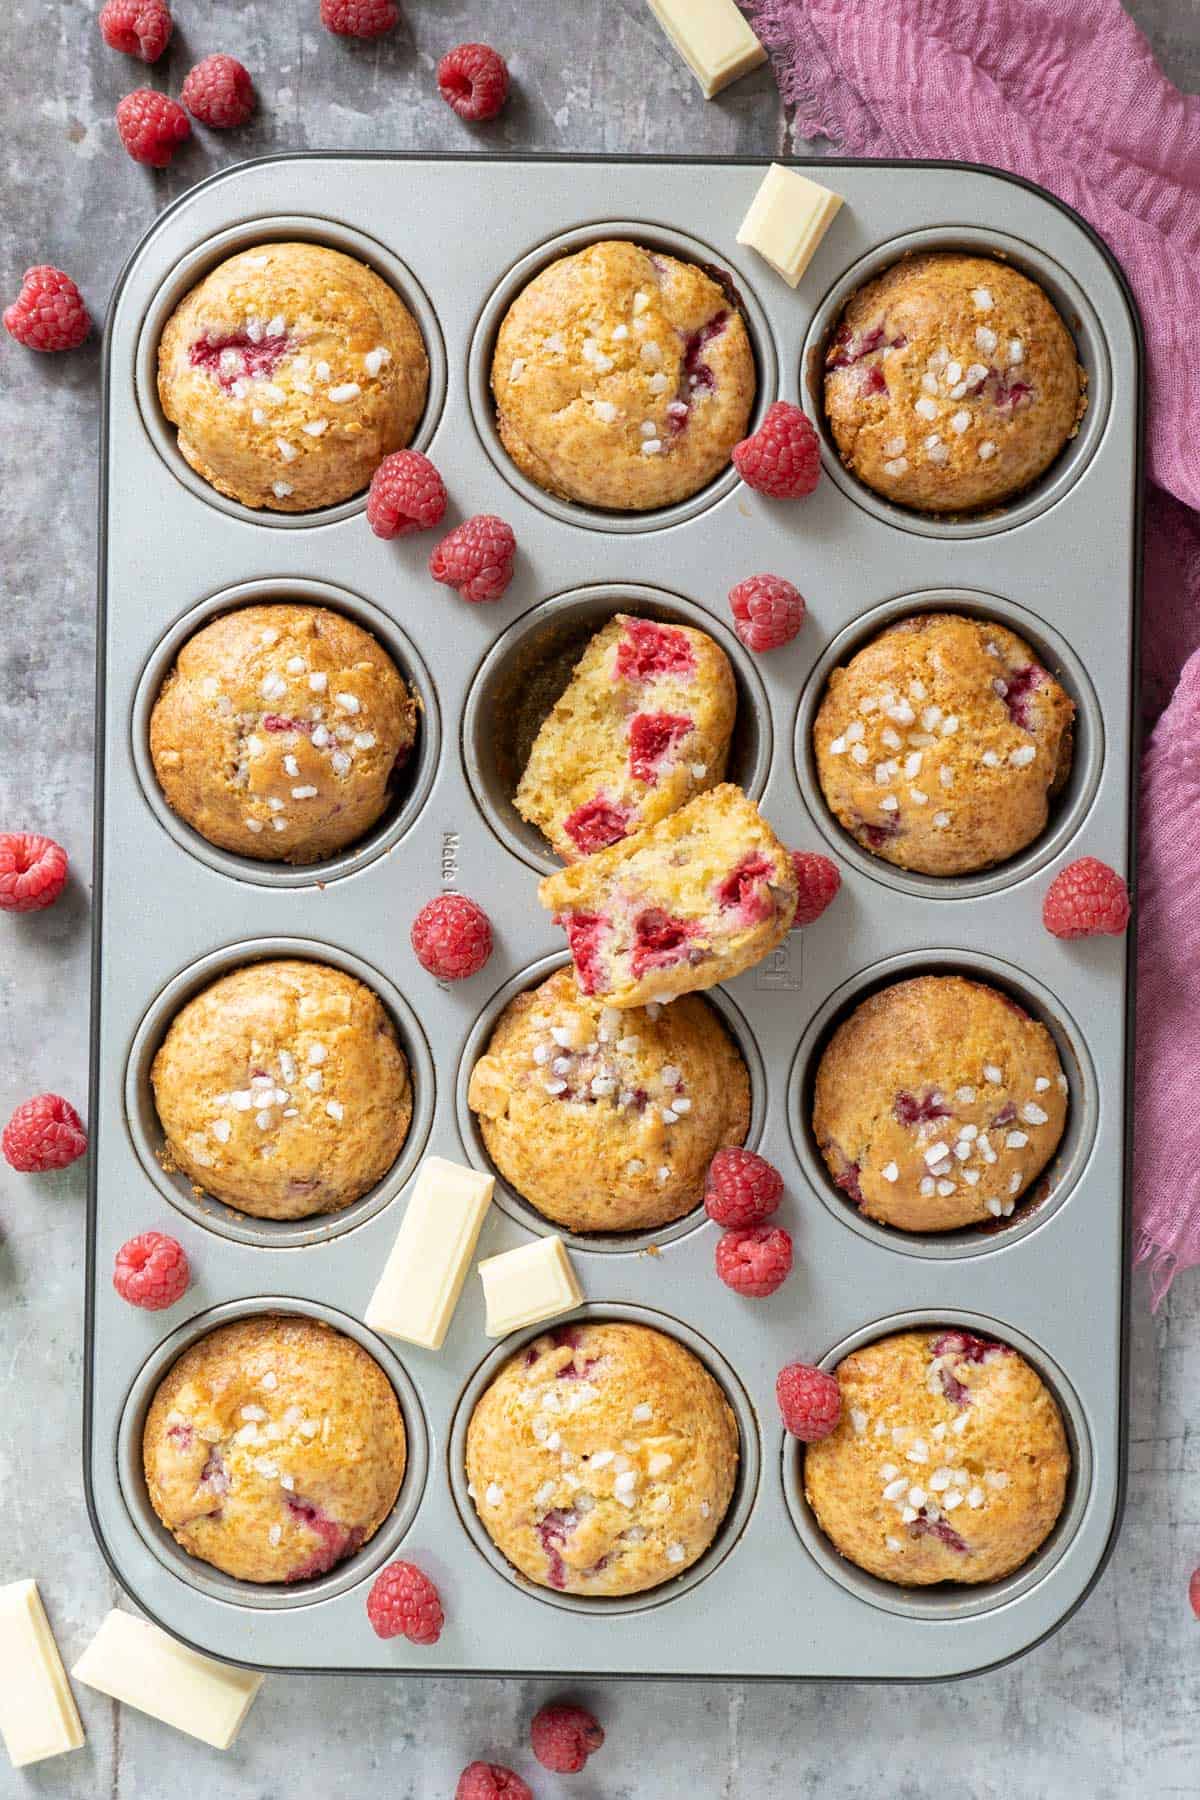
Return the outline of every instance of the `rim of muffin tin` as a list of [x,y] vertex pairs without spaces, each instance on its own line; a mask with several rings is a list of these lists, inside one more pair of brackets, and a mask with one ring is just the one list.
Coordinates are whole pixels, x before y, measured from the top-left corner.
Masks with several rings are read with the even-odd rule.
[[1022,1355],[1042,1380],[1058,1406],[1066,1436],[1071,1465],[1063,1507],[1047,1538],[1017,1570],[995,1581],[977,1584],[938,1583],[925,1587],[905,1587],[872,1575],[839,1552],[820,1526],[804,1494],[804,1444],[784,1432],[781,1450],[781,1475],[784,1495],[793,1526],[805,1549],[827,1577],[868,1606],[906,1618],[933,1623],[951,1623],[976,1617],[1017,1601],[1042,1584],[1070,1550],[1090,1506],[1093,1482],[1093,1454],[1087,1416],[1075,1388],[1059,1364],[1021,1330],[983,1314],[963,1309],[924,1309],[896,1313],[850,1333],[820,1358],[818,1366],[830,1372],[850,1353],[907,1329],[963,1328],[1007,1345]]
[[141,326],[135,354],[134,385],[142,424],[160,457],[176,479],[196,497],[236,519],[257,526],[308,528],[334,523],[365,509],[366,489],[333,505],[293,514],[251,507],[223,494],[192,469],[178,449],[177,428],[166,419],[157,394],[157,351],[164,327],[181,301],[217,264],[253,244],[286,241],[305,242],[343,252],[370,267],[408,307],[420,329],[429,365],[427,400],[408,447],[426,451],[440,420],[447,393],[447,358],[441,331],[431,300],[406,264],[376,239],[340,222],[314,214],[269,215],[231,226],[198,243],[176,263],[151,300]]
[[468,358],[468,389],[471,413],[479,441],[502,478],[529,503],[563,523],[608,533],[630,534],[662,529],[683,522],[721,501],[741,480],[731,463],[695,493],[670,505],[638,511],[607,509],[557,498],[519,471],[500,439],[489,375],[495,342],[505,313],[532,279],[553,262],[600,241],[622,240],[700,267],[706,274],[715,268],[728,276],[736,292],[755,366],[756,389],[745,433],[756,431],[769,404],[777,397],[779,360],[767,315],[745,274],[730,267],[728,257],[699,238],[649,220],[603,220],[558,233],[526,253],[500,278],[483,307],[473,333]]
[[[293,888],[326,884],[357,872],[391,849],[412,829],[431,791],[441,751],[441,722],[436,688],[427,666],[407,635],[380,609],[353,593],[323,581],[279,576],[237,583],[191,607],[174,622],[151,653],[137,682],[131,717],[132,756],[142,795],[158,822],[177,845],[225,877],[266,887]],[[186,642],[217,617],[254,604],[305,604],[337,612],[369,632],[381,645],[418,701],[419,716],[413,757],[401,774],[381,819],[360,840],[325,861],[302,864],[276,863],[238,854],[212,844],[170,807],[159,783],[150,752],[150,719],[163,684]]]
[[[514,1222],[540,1236],[558,1236],[575,1253],[640,1254],[692,1234],[707,1222],[702,1198],[682,1216],[659,1227],[625,1231],[576,1232],[550,1219],[514,1189],[489,1156],[478,1122],[467,1101],[471,1071],[486,1047],[506,1005],[571,962],[569,951],[559,951],[525,966],[494,993],[479,1014],[463,1047],[456,1082],[456,1109],[459,1132],[470,1166],[495,1178],[494,1204]],[[750,1084],[750,1118],[744,1145],[752,1149],[760,1139],[766,1113],[766,1068],[748,1018],[720,987],[713,987],[696,996],[711,1006],[745,1062]]]
[[551,637],[554,625],[566,622],[597,632],[618,612],[701,630],[722,649],[730,661],[737,691],[737,707],[726,782],[744,776],[739,784],[751,799],[762,797],[770,772],[773,750],[771,714],[763,682],[750,656],[730,630],[696,603],[670,591],[645,584],[612,582],[577,587],[541,602],[513,622],[492,645],[472,676],[463,713],[461,749],[465,776],[477,808],[501,844],[522,862],[541,873],[557,873],[563,865],[539,830],[519,816],[488,753],[496,742],[496,695],[517,658],[542,632]]
[[[265,1296],[226,1301],[184,1322],[153,1350],[137,1373],[123,1403],[118,1425],[116,1456],[118,1482],[127,1511],[139,1535],[161,1565],[206,1597],[244,1608],[278,1611],[308,1606],[346,1592],[376,1571],[396,1549],[411,1528],[427,1484],[430,1464],[429,1432],[417,1388],[394,1352],[361,1322],[326,1304],[283,1296]],[[361,1345],[389,1380],[401,1411],[406,1437],[406,1462],[400,1490],[387,1517],[366,1544],[322,1576],[293,1584],[258,1583],[231,1576],[185,1551],[154,1512],[144,1476],[142,1442],[145,1419],[159,1384],[186,1349],[223,1325],[265,1315],[308,1317],[326,1323]]]
[[[676,1317],[636,1303],[590,1301],[564,1316],[515,1333],[498,1343],[473,1370],[457,1400],[447,1444],[448,1472],[452,1496],[462,1525],[480,1555],[518,1592],[541,1603],[579,1614],[607,1616],[644,1612],[682,1597],[706,1579],[736,1547],[756,1503],[762,1470],[758,1424],[750,1398],[732,1365],[708,1339]],[[622,1322],[644,1326],[676,1340],[697,1358],[717,1383],[735,1417],[739,1438],[738,1468],[730,1504],[708,1548],[685,1572],[630,1596],[575,1595],[538,1584],[517,1570],[496,1546],[481,1523],[467,1490],[466,1443],[468,1428],[476,1405],[503,1365],[532,1341],[573,1323],[598,1324]]]
[[[205,954],[177,972],[150,1003],[133,1036],[124,1075],[124,1107],[126,1127],[141,1167],[165,1199],[198,1226],[234,1242],[266,1249],[287,1249],[325,1244],[375,1217],[395,1198],[418,1166],[429,1134],[436,1104],[436,1075],[428,1042],[411,1006],[387,976],[360,957],[333,944],[288,935],[245,939]],[[304,961],[331,966],[354,977],[375,994],[391,1018],[408,1064],[413,1106],[409,1130],[396,1161],[376,1185],[342,1210],[291,1220],[275,1220],[249,1215],[205,1192],[197,1193],[184,1172],[167,1173],[159,1160],[165,1141],[152,1093],[150,1071],[155,1054],[173,1020],[186,1003],[223,976],[254,963],[276,959]]]
[[[879,604],[859,616],[832,638],[809,674],[801,695],[795,722],[794,757],[803,800],[813,820],[839,858],[873,880],[923,899],[950,900],[981,897],[1014,885],[1054,860],[1083,825],[1099,789],[1105,754],[1104,723],[1096,693],[1082,661],[1054,627],[1018,603],[982,590],[942,587],[903,594]],[[1075,705],[1072,765],[1063,791],[1050,800],[1047,826],[1035,840],[1007,860],[971,874],[936,876],[903,869],[861,847],[831,811],[821,786],[813,743],[813,729],[831,673],[893,624],[907,617],[940,612],[962,615],[1007,627],[1029,644],[1041,663],[1062,685]]]
[[[810,1019],[794,1057],[787,1085],[787,1117],[794,1150],[812,1189],[840,1223],[887,1251],[938,1261],[977,1257],[1008,1248],[1030,1235],[1055,1214],[1076,1190],[1092,1158],[1099,1122],[1100,1096],[1094,1066],[1080,1027],[1058,998],[1025,971],[983,952],[961,948],[937,948],[897,954],[862,969],[838,987]],[[1012,1215],[942,1233],[909,1232],[866,1217],[833,1182],[811,1127],[813,1094],[819,1059],[833,1032],[868,995],[921,975],[958,975],[1009,995],[1050,1032],[1069,1086],[1067,1116],[1062,1137],[1051,1160],[1019,1199]]]
[[[814,314],[801,353],[799,382],[801,403],[819,432],[825,471],[848,498],[882,522],[914,534],[951,540],[995,535],[1027,523],[1059,502],[1083,475],[1105,433],[1111,405],[1112,377],[1106,339],[1099,318],[1081,287],[1057,260],[1026,240],[987,227],[949,224],[905,233],[879,245],[848,268],[826,294]],[[986,511],[958,516],[923,513],[888,501],[845,467],[829,429],[823,398],[824,354],[844,307],[858,289],[907,256],[926,251],[965,252],[991,257],[1024,273],[1045,291],[1068,329],[1087,377],[1088,404],[1077,430],[1044,473],[1024,491]]]

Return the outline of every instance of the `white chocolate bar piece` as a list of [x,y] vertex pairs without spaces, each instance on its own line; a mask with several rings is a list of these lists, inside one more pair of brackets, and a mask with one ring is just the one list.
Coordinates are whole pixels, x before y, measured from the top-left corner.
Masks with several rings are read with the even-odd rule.
[[486,1303],[486,1335],[499,1338],[513,1331],[567,1312],[582,1303],[582,1292],[566,1247],[558,1236],[548,1236],[482,1261],[478,1264]]
[[737,242],[754,248],[789,285],[796,288],[838,210],[843,204],[841,197],[790,168],[773,163],[766,173],[737,234]]
[[217,1662],[183,1645],[151,1623],[113,1609],[72,1669],[74,1676],[88,1686],[221,1750],[231,1748],[261,1684],[261,1674]]
[[65,1670],[34,1579],[21,1579],[0,1588],[0,1733],[13,1766],[19,1768],[83,1746],[84,1733]]
[[390,1256],[365,1313],[365,1322],[375,1330],[434,1351],[442,1347],[493,1192],[494,1178],[433,1155],[423,1163]]
[[707,98],[712,99],[718,92],[764,62],[767,53],[733,0],[647,0],[659,24],[694,75]]

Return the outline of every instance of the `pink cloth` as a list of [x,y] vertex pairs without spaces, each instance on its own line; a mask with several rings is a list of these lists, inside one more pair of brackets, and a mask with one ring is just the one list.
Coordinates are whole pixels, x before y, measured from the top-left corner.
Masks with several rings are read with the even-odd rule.
[[1137,295],[1147,340],[1149,384],[1143,711],[1152,728],[1142,774],[1135,1161],[1136,1255],[1151,1262],[1156,1301],[1178,1269],[1200,1264],[1200,1125],[1194,1124],[1200,1068],[1200,444],[1200,98],[1182,95],[1161,75],[1145,37],[1114,0],[755,0],[743,4],[767,48],[800,137],[826,137],[850,155],[959,159],[999,166],[1044,185],[1087,218],[1118,256]]

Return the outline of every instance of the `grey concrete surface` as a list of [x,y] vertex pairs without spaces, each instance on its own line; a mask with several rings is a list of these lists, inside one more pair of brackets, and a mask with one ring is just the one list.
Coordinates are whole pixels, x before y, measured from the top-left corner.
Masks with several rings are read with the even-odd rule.
[[[21,1775],[0,1767],[0,1794],[150,1800],[201,1792],[210,1800],[283,1800],[296,1790],[332,1800],[441,1800],[472,1755],[512,1761],[542,1796],[788,1800],[794,1795],[992,1800],[1191,1795],[1197,1793],[1200,1629],[1186,1605],[1187,1574],[1200,1559],[1200,1436],[1191,1423],[1200,1384],[1200,1277],[1183,1278],[1155,1318],[1138,1281],[1133,1316],[1133,1436],[1126,1524],[1111,1566],[1085,1605],[1055,1638],[1010,1669],[945,1688],[616,1684],[589,1694],[610,1736],[590,1772],[571,1781],[537,1774],[524,1746],[526,1722],[551,1683],[269,1679],[238,1747],[225,1758],[81,1690],[88,1749]],[[788,122],[765,69],[707,105],[636,0],[404,0],[405,26],[379,45],[345,45],[319,30],[316,0],[177,1],[178,33],[169,58],[149,73],[103,48],[93,22],[100,0],[13,0],[0,10],[1,290],[11,296],[26,263],[50,259],[74,272],[98,315],[124,257],[164,203],[220,164],[268,151],[321,146],[767,153],[790,147]],[[70,848],[75,874],[68,897],[48,915],[4,920],[0,934],[0,1114],[45,1087],[85,1104],[98,356],[95,345],[69,359],[35,359],[5,341],[0,347],[0,510],[4,548],[0,635],[0,822],[50,831]],[[0,1177],[0,1521],[0,1581],[36,1573],[69,1660],[118,1594],[88,1531],[80,1477],[84,1175],[80,1165],[54,1178]],[[141,81],[176,89],[192,58],[222,48],[245,59],[263,102],[254,126],[226,137],[203,133],[167,173],[139,169],[120,152],[111,118],[116,99]],[[436,98],[431,73],[443,49],[468,36],[487,38],[511,55],[517,92],[497,127],[472,133]],[[1182,87],[1200,88],[1200,0],[1139,0],[1132,8]]]

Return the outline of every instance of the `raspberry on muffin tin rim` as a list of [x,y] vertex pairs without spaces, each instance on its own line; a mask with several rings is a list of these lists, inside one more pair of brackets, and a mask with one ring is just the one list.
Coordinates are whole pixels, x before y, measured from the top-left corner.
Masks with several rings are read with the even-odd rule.
[[[441,723],[436,688],[428,668],[409,638],[386,613],[353,593],[312,579],[279,577],[239,583],[191,607],[166,631],[144,666],[136,688],[131,719],[132,756],[145,801],[164,830],[183,849],[229,878],[271,888],[300,888],[326,884],[359,871],[396,846],[414,825],[433,784],[441,749]],[[299,864],[265,862],[224,850],[208,841],[169,806],[157,779],[149,749],[150,719],[161,688],[178,655],[189,639],[219,616],[250,606],[273,603],[311,605],[341,614],[370,633],[390,657],[419,702],[419,715],[414,753],[382,817],[361,840],[323,862]]]
[[[724,623],[695,602],[667,590],[641,584],[615,582],[577,588],[545,600],[518,618],[494,641],[470,680],[462,723],[462,764],[473,796],[486,821],[505,848],[540,873],[555,873],[563,866],[540,831],[517,814],[512,798],[522,770],[518,765],[520,744],[497,730],[498,717],[517,725],[509,702],[516,693],[527,690],[533,673],[560,659],[562,680],[546,708],[547,714],[565,687],[589,640],[619,613],[692,627],[710,636],[729,658],[737,691],[737,709],[725,781],[735,781],[751,799],[760,800],[770,772],[773,746],[770,705],[753,659]],[[501,769],[502,758],[511,761],[511,768]]]
[[157,393],[157,356],[162,332],[175,309],[196,285],[220,263],[253,244],[297,240],[342,252],[369,266],[404,301],[421,331],[430,368],[426,404],[408,448],[426,451],[440,420],[447,392],[447,357],[435,309],[412,272],[396,255],[372,237],[338,221],[310,215],[264,216],[229,228],[205,240],[180,259],[154,297],[143,320],[137,344],[134,381],[141,422],[160,456],[180,483],[200,499],[239,520],[261,527],[308,528],[335,523],[365,510],[367,489],[335,505],[292,514],[250,507],[223,494],[190,467],[178,449],[176,428],[164,416]]
[[[804,340],[799,367],[800,400],[821,436],[824,469],[847,497],[882,522],[915,534],[950,540],[996,535],[1028,522],[1061,500],[1083,475],[1104,434],[1109,415],[1112,385],[1108,349],[1101,323],[1081,287],[1058,262],[1032,244],[1001,232],[976,226],[948,224],[907,233],[879,246],[849,268],[821,300]],[[995,508],[969,515],[933,515],[896,505],[871,489],[844,465],[826,425],[823,392],[824,356],[828,340],[846,304],[861,287],[907,256],[930,251],[963,252],[992,257],[1026,275],[1044,290],[1065,323],[1087,377],[1087,408],[1075,432],[1043,475],[1032,486]]]
[[[522,1594],[550,1606],[586,1616],[641,1613],[686,1595],[716,1569],[735,1548],[757,1501],[762,1462],[758,1425],[753,1406],[736,1372],[714,1345],[679,1318],[638,1304],[592,1301],[562,1317],[509,1336],[491,1350],[469,1378],[456,1403],[447,1443],[448,1475],[454,1503],[466,1533],[485,1560]],[[646,1326],[676,1340],[696,1357],[718,1384],[735,1417],[739,1438],[739,1461],[733,1494],[727,1512],[707,1550],[682,1575],[626,1597],[574,1595],[534,1583],[512,1566],[484,1530],[467,1490],[466,1445],[468,1428],[476,1405],[503,1365],[523,1347],[560,1326],[573,1323],[598,1324],[620,1322]]]
[[[405,1186],[422,1156],[434,1115],[436,1079],[431,1051],[413,1009],[390,980],[360,958],[332,944],[283,936],[245,940],[211,952],[180,970],[150,1003],[135,1032],[124,1071],[124,1106],[126,1126],[140,1164],[160,1194],[199,1227],[240,1244],[275,1250],[321,1246],[375,1217]],[[167,1174],[159,1159],[164,1140],[150,1084],[150,1071],[157,1049],[178,1012],[191,999],[225,975],[255,963],[275,959],[293,959],[328,965],[346,972],[374,992],[392,1020],[408,1065],[413,1107],[409,1131],[396,1162],[376,1186],[340,1211],[289,1221],[253,1217],[207,1194],[197,1195],[183,1173]]]
[[[129,1390],[119,1419],[116,1450],[117,1481],[127,1510],[140,1536],[163,1567],[209,1598],[243,1608],[275,1611],[300,1608],[335,1597],[366,1580],[394,1553],[412,1525],[426,1487],[430,1463],[429,1435],[418,1391],[396,1353],[364,1324],[331,1306],[287,1296],[252,1296],[228,1301],[191,1318],[162,1340],[143,1362]],[[294,1584],[257,1583],[236,1578],[193,1556],[178,1544],[152,1508],[143,1472],[142,1437],[147,1414],[160,1382],[188,1348],[221,1326],[254,1317],[291,1315],[325,1322],[366,1350],[388,1379],[400,1407],[406,1438],[405,1472],[391,1512],[368,1542],[323,1576]]]
[[717,269],[732,279],[755,364],[756,391],[746,433],[756,430],[768,405],[778,397],[778,359],[769,321],[743,269],[734,267],[732,256],[673,228],[648,220],[605,220],[571,229],[537,245],[511,266],[485,302],[473,332],[468,358],[468,388],[472,417],[479,440],[503,479],[535,507],[565,523],[607,533],[631,534],[661,529],[683,522],[722,500],[741,482],[732,464],[690,497],[667,506],[640,511],[607,510],[557,498],[526,477],[511,460],[500,439],[490,381],[492,355],[499,328],[508,309],[531,280],[552,263],[603,240],[624,240],[698,266],[707,273]]
[[[1050,1220],[1078,1187],[1090,1163],[1099,1120],[1100,1097],[1094,1066],[1080,1027],[1052,993],[1024,971],[985,953],[966,949],[936,948],[899,954],[862,970],[834,991],[811,1017],[795,1054],[787,1082],[787,1117],[793,1148],[811,1187],[839,1222],[885,1250],[938,1263],[987,1255],[1012,1247]],[[1067,1121],[1058,1148],[1046,1168],[1020,1199],[1011,1217],[943,1233],[908,1232],[865,1217],[850,1199],[836,1187],[816,1143],[811,1124],[814,1082],[820,1057],[835,1027],[873,993],[920,975],[957,975],[993,988],[1016,1001],[1051,1033],[1069,1086]]]
[[[1055,859],[1086,820],[1100,787],[1105,748],[1103,719],[1096,694],[1084,666],[1064,638],[1051,625],[1013,601],[978,589],[940,588],[908,593],[882,603],[861,614],[830,641],[805,680],[796,717],[794,755],[802,797],[814,822],[838,856],[872,879],[927,900],[952,900],[980,897],[1016,884]],[[907,617],[942,611],[1002,625],[1026,641],[1076,705],[1072,767],[1062,793],[1050,800],[1050,816],[1043,834],[1010,859],[967,875],[933,876],[903,869],[860,847],[836,819],[825,800],[818,775],[813,744],[813,729],[831,673],[886,630]]]
[[957,1326],[1010,1346],[1024,1358],[1042,1380],[1059,1407],[1072,1464],[1063,1509],[1046,1539],[1024,1564],[1001,1580],[976,1585],[937,1584],[924,1588],[906,1588],[872,1575],[842,1555],[821,1530],[803,1492],[803,1444],[782,1432],[781,1475],[786,1505],[800,1542],[826,1576],[860,1601],[886,1612],[935,1625],[965,1621],[1019,1601],[1038,1586],[1069,1551],[1091,1504],[1093,1471],[1092,1443],[1088,1417],[1074,1387],[1056,1360],[1018,1329],[985,1315],[951,1308],[912,1310],[889,1316],[853,1332],[819,1359],[819,1367],[831,1371],[849,1354],[881,1339],[907,1330]]

